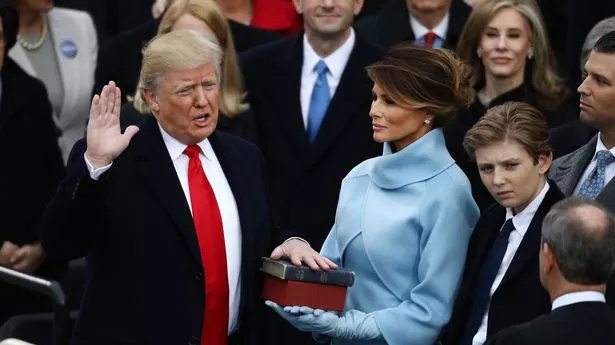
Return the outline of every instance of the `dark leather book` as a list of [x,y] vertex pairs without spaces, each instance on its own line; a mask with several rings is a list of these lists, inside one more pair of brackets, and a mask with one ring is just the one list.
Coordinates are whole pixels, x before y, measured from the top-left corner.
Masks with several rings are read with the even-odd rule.
[[284,260],[273,260],[269,258],[263,257],[261,271],[267,274],[278,278],[282,280],[298,281],[318,284],[344,286],[346,287],[354,285],[355,276],[354,272],[340,268],[334,270],[324,271],[314,271],[305,266],[294,266],[291,262]]

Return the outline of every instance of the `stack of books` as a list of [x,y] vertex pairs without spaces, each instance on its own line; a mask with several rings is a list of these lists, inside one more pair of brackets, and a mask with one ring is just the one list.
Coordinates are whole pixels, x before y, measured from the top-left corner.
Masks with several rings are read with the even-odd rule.
[[355,273],[342,268],[326,271],[314,271],[305,266],[295,266],[291,262],[283,260],[273,260],[269,258],[263,258],[261,271],[265,273],[262,297],[283,306],[306,306],[317,309],[336,311],[343,311],[347,288],[353,285],[355,280]]

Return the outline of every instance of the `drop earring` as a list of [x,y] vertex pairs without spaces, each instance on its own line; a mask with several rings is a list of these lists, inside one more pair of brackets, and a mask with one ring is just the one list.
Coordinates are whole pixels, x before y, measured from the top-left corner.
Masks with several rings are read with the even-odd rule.
[[533,59],[533,55],[534,57],[533,51],[530,51],[528,54],[528,59],[531,60]]
[[425,119],[424,122],[425,124],[430,125],[431,124],[431,120],[429,119]]
[[482,58],[482,50],[481,48],[477,48],[476,53],[476,55],[480,58]]

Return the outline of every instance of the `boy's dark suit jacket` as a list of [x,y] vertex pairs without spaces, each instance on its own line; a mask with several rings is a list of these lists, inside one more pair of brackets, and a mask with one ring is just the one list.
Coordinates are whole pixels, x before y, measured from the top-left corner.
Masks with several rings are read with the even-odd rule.
[[534,320],[523,324],[511,327],[499,332],[487,345],[578,345],[582,344],[601,345],[612,345],[615,341],[615,312],[607,304],[598,302],[581,302],[555,309],[548,315],[541,316]]
[[[89,254],[88,281],[72,344],[135,344],[200,344],[205,298],[203,283],[204,276],[195,228],[187,202],[155,119],[149,116],[126,150],[113,163],[98,182],[91,179],[83,158],[85,147],[83,140],[77,143],[70,156],[67,177],[63,182],[56,197],[46,211],[43,223],[43,245],[49,256],[59,258],[75,258]],[[259,273],[260,257],[270,253],[272,240],[279,241],[271,232],[264,161],[259,151],[253,144],[227,134],[214,132],[209,138],[233,193],[238,209],[242,236],[240,325],[239,344],[261,344],[263,302],[259,298],[262,286],[262,277]]]
[[[532,320],[538,316],[549,312],[551,305],[549,296],[542,286],[539,279],[538,255],[540,248],[542,221],[553,205],[564,197],[554,182],[549,182],[550,188],[535,214],[513,259],[502,281],[492,297],[489,308],[487,339],[491,338],[497,332],[509,326]],[[455,302],[452,317],[441,338],[443,345],[457,345],[463,336],[473,301],[472,297],[480,270],[487,255],[505,220],[506,209],[498,204],[494,205],[483,212],[476,226],[471,239],[460,291]]]

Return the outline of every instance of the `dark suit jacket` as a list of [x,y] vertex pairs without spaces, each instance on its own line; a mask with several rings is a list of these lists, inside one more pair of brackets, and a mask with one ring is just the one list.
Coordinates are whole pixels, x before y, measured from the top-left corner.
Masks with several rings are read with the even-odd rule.
[[[581,147],[573,152],[557,159],[553,163],[549,172],[549,176],[566,196],[571,196],[585,170],[591,161],[595,153],[598,137],[597,133],[591,140]],[[615,213],[615,179],[611,179],[605,186],[597,197],[596,200],[609,210]],[[615,274],[612,274],[607,284],[606,298],[609,305],[615,308]]]
[[[409,12],[405,0],[389,0],[386,6],[377,15],[360,20],[356,26],[357,31],[365,36],[369,42],[384,49],[388,49],[391,46],[404,41],[413,41],[416,39],[410,25]],[[460,35],[467,19],[472,9],[462,0],[453,0],[450,10],[449,25],[445,42],[444,47],[450,49],[455,50]]]
[[[110,170],[98,182],[90,179],[83,157],[85,146],[83,140],[77,143],[70,156],[67,176],[45,214],[44,222],[43,245],[49,256],[66,259],[76,258],[88,254],[88,280],[72,344],[161,344],[199,344],[203,322],[205,298],[203,287],[204,274],[195,229],[189,208],[155,119],[151,116],[143,125],[128,147],[114,162]],[[242,238],[240,325],[239,335],[241,344],[261,344],[263,302],[259,300],[262,278],[259,273],[260,257],[270,253],[271,226],[266,189],[265,164],[257,148],[244,140],[222,133],[214,133],[209,138],[233,193],[239,213]]]
[[[497,332],[509,326],[532,320],[538,316],[549,312],[551,305],[549,296],[540,283],[539,274],[539,261],[538,256],[540,248],[542,221],[553,205],[564,197],[555,184],[550,181],[550,188],[535,214],[525,235],[502,281],[490,300],[488,316],[487,339],[491,338]],[[460,290],[455,302],[451,318],[442,335],[442,344],[447,345],[458,344],[464,334],[468,317],[473,303],[473,295],[479,274],[485,259],[505,220],[506,208],[496,204],[484,211],[475,227],[470,243]]]
[[295,230],[315,248],[320,248],[334,221],[334,217],[341,181],[352,168],[364,160],[382,153],[382,145],[375,143],[372,138],[371,120],[369,116],[372,83],[368,79],[364,68],[380,57],[380,51],[367,43],[357,35],[356,43],[314,143],[309,143],[302,117],[300,101],[300,86],[303,55],[303,36],[299,35],[254,50],[241,57],[248,93],[248,98],[255,115],[259,136],[259,143],[267,162],[272,182],[272,194],[276,219],[282,227]]
[[612,345],[615,341],[615,312],[606,303],[594,302],[582,302],[554,309],[549,315],[541,316],[534,320],[523,324],[510,327],[498,333],[487,345],[579,345],[583,344],[600,345]]
[[0,171],[0,205],[2,205],[2,216],[0,220],[0,244],[6,240],[22,245],[36,241],[38,237],[38,223],[45,207],[54,194],[65,173],[62,157],[57,142],[58,131],[52,119],[52,111],[44,85],[37,79],[30,76],[24,71],[9,57],[5,57],[1,72],[3,86],[0,104],[0,156],[5,163]]
[[[58,131],[52,119],[52,110],[45,86],[37,79],[30,76],[24,71],[9,57],[5,57],[1,72],[2,84],[2,94],[0,102],[0,156],[4,162],[0,174],[0,204],[2,208],[0,222],[0,246],[7,240],[19,246],[35,242],[39,239],[39,224],[44,208],[53,196],[66,171],[57,140]],[[15,314],[48,311],[49,303],[46,297],[1,283],[0,285],[0,325]],[[52,263],[48,259],[35,273],[55,280],[66,265],[62,263]]]
[[550,129],[549,132],[550,141],[553,152],[554,159],[568,154],[578,149],[589,142],[598,132],[596,129],[579,120],[576,120]]
[[[481,210],[483,210],[495,202],[493,198],[484,186],[481,180],[476,164],[462,146],[463,139],[466,134],[490,108],[512,101],[525,102],[538,107],[536,102],[532,98],[531,93],[521,86],[493,99],[487,108],[476,98],[474,102],[467,110],[463,110],[459,112],[454,120],[444,128],[444,133],[448,149],[455,161],[466,174],[471,183],[474,199]],[[560,108],[552,111],[541,109],[550,128],[575,121],[579,116],[569,107],[567,103],[563,103]]]
[[[142,63],[142,48],[157,34],[159,20],[151,20],[129,31],[124,32],[108,41],[99,51],[98,62],[96,67],[95,80],[93,90],[94,94],[100,93],[104,85],[113,79],[122,91],[122,103],[127,101],[126,95],[132,96],[136,90]],[[238,53],[246,51],[259,45],[277,40],[282,36],[278,33],[248,26],[233,21],[229,21],[235,48]]]

